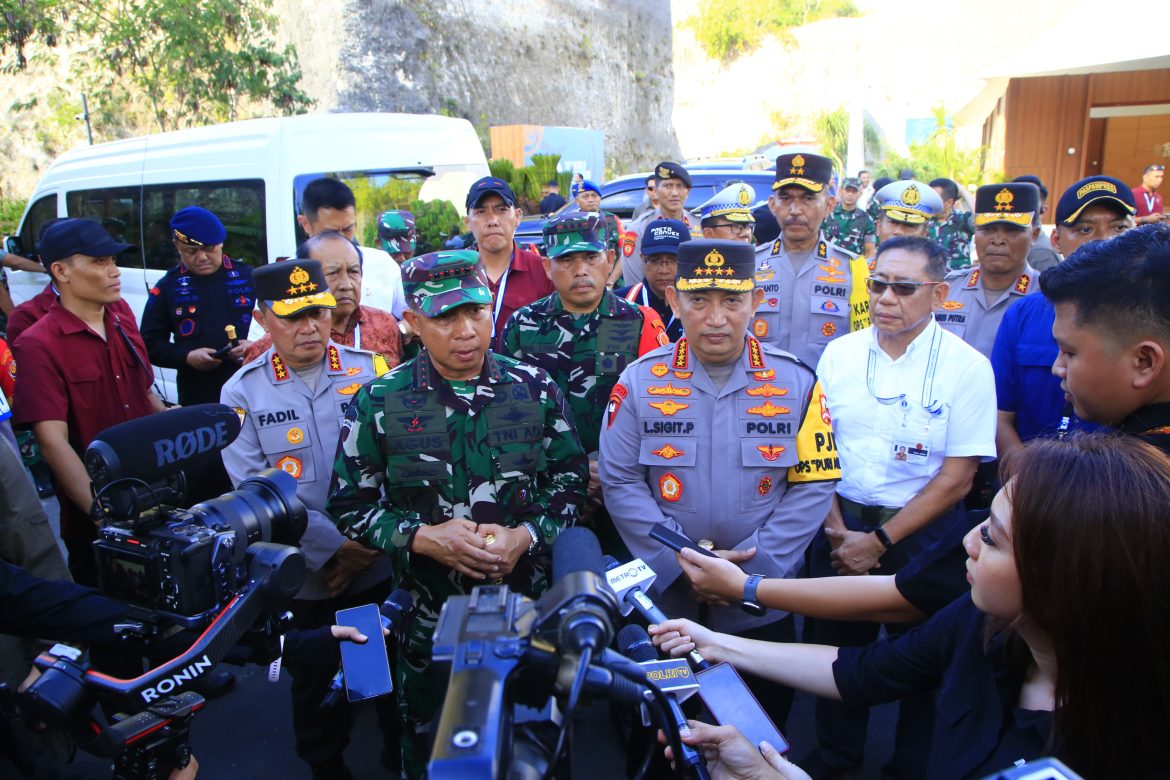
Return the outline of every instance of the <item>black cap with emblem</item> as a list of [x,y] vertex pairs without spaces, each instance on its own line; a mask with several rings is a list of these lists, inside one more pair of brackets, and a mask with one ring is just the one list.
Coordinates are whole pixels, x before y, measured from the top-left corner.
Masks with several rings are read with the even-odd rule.
[[678,274],[675,285],[678,291],[721,290],[729,292],[749,292],[755,289],[755,251],[753,246],[745,242],[713,239],[701,239],[681,243],[678,248]]

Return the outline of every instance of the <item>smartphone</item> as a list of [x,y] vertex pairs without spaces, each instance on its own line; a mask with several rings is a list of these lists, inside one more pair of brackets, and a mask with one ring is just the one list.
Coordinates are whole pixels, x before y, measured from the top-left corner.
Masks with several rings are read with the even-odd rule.
[[695,677],[699,684],[699,695],[718,725],[733,725],[758,749],[760,742],[766,740],[781,754],[788,753],[790,745],[771,720],[741,677],[732,666],[726,663],[719,663],[696,673]]
[[218,360],[223,360],[228,357],[229,354],[234,347],[230,343],[212,353],[211,358]]
[[700,546],[690,538],[672,530],[664,524],[656,523],[651,530],[648,536],[679,553],[683,548],[688,548],[709,557],[718,557],[712,552]]
[[382,634],[381,617],[377,605],[370,604],[336,612],[336,625],[355,627],[368,638],[364,644],[348,641],[340,641],[341,660],[348,701],[355,702],[388,694],[394,691],[386,647]]

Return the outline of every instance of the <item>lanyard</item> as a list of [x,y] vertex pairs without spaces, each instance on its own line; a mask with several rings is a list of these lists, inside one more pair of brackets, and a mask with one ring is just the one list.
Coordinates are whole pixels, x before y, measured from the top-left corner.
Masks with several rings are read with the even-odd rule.
[[[649,308],[653,308],[648,296],[648,288],[646,282],[640,283],[640,292],[642,303],[645,306]],[[676,317],[672,311],[671,316],[664,329],[667,333],[675,321]]]
[[[932,415],[937,415],[942,411],[942,407],[933,396],[933,385],[941,343],[941,328],[934,324],[929,354],[924,376],[920,402],[923,409]],[[908,408],[907,395],[903,393],[896,396],[882,397],[877,395],[874,385],[876,369],[876,346],[871,344],[868,358],[867,373],[867,384],[869,392],[873,398],[883,405],[891,405],[895,403],[901,403],[904,413]]]
[[1056,433],[1057,439],[1065,439],[1069,431],[1074,410],[1071,401],[1066,401],[1061,413],[1061,418]]
[[515,248],[508,267],[501,276],[493,312],[493,325],[492,338],[495,339],[497,330],[498,319],[502,308],[512,261],[515,255]]
[[1153,213],[1157,197],[1157,193],[1151,193],[1143,192],[1143,196],[1146,204],[1148,213]]
[[361,336],[360,323],[356,323],[354,331],[354,348],[361,350]]

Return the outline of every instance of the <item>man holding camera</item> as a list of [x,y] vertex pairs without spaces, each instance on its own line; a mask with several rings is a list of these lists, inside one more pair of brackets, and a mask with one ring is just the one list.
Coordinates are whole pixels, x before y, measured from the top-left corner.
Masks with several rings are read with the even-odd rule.
[[404,770],[409,777],[423,777],[428,756],[426,727],[441,703],[429,677],[432,637],[441,607],[448,597],[469,593],[474,586],[494,580],[528,596],[538,596],[547,586],[546,550],[562,529],[574,522],[588,481],[588,465],[561,391],[543,370],[492,353],[492,297],[485,271],[472,251],[444,251],[413,258],[402,267],[409,309],[403,316],[421,338],[424,351],[416,358],[357,391],[346,415],[327,507],[346,536],[382,548],[393,556],[395,585],[409,589],[418,611],[406,629],[408,640],[399,648],[395,673],[406,730],[402,740]]
[[[308,527],[299,542],[310,571],[293,604],[293,628],[311,629],[330,624],[337,609],[383,600],[390,589],[391,562],[387,556],[343,537],[324,510],[335,449],[346,408],[360,386],[387,371],[384,361],[376,354],[340,345],[329,339],[334,301],[319,260],[294,259],[262,266],[251,276],[258,301],[257,320],[272,337],[273,346],[238,372],[224,386],[221,399],[241,416],[241,432],[223,452],[224,465],[235,486],[262,468],[277,467],[297,478],[297,495],[309,511]],[[293,721],[298,755],[311,766],[315,778],[348,778],[341,754],[348,742],[349,712],[344,702],[338,711],[323,713],[320,706],[336,666],[309,663],[293,671]],[[398,736],[393,711],[379,713],[384,733],[393,745]],[[394,763],[393,755],[384,755],[384,762]]]

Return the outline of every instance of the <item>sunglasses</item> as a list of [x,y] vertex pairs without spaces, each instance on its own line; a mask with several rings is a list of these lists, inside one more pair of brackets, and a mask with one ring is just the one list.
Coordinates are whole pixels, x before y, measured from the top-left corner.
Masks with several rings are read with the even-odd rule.
[[880,297],[885,292],[887,288],[891,288],[896,296],[901,297],[907,297],[915,294],[920,288],[940,284],[940,282],[931,281],[929,282],[889,282],[872,277],[868,277],[866,281],[867,288],[869,292]]

